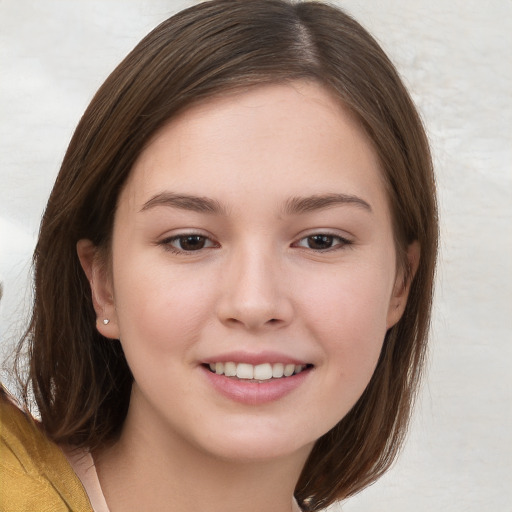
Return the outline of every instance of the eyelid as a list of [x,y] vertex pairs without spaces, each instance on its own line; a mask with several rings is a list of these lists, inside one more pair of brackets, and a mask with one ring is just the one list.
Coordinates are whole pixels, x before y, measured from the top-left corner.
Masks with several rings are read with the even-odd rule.
[[[199,253],[206,249],[216,248],[221,246],[214,239],[213,237],[198,230],[191,230],[193,229],[166,236],[157,241],[156,245],[162,246],[166,250],[172,253],[186,255],[194,255],[195,253]],[[191,237],[194,236],[204,238],[209,245],[196,250],[187,250],[181,249],[172,245],[172,242],[176,241],[182,238]]]
[[[317,229],[299,237],[292,245],[293,246],[321,253],[324,252],[334,251],[338,249],[342,249],[348,246],[350,246],[355,242],[351,238],[346,235],[342,234],[338,232],[334,232],[329,229]],[[300,245],[299,246],[300,242],[304,241],[315,236],[324,236],[331,237],[337,239],[341,242],[336,244],[331,247],[324,249],[315,249]]]

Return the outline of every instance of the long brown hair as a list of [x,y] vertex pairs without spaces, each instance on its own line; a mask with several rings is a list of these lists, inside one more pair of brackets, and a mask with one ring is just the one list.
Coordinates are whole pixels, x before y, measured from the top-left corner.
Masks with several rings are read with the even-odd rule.
[[424,360],[430,315],[437,244],[437,221],[434,180],[428,144],[420,119],[395,69],[375,40],[351,17],[339,9],[317,2],[294,3],[284,0],[214,0],[191,7],[164,22],[142,40],[107,79],[83,115],[71,141],[45,211],[34,256],[35,278],[35,301],[30,325],[24,340],[29,352],[29,375],[24,387],[25,399],[30,389],[35,397],[45,431],[54,441],[93,448],[112,441],[118,435],[128,408],[132,377],[119,342],[103,338],[96,329],[90,289],[76,254],[76,242],[85,237],[108,251],[117,199],[135,161],[152,135],[178,112],[203,99],[260,84],[306,79],[318,82],[335,94],[363,125],[379,156],[393,218],[398,264],[403,265],[406,246],[416,239],[421,246],[421,256],[403,318],[387,332],[377,369],[361,398],[339,424],[316,442],[296,487],[296,497],[304,510],[317,510],[355,493],[378,478],[391,464],[403,439]]

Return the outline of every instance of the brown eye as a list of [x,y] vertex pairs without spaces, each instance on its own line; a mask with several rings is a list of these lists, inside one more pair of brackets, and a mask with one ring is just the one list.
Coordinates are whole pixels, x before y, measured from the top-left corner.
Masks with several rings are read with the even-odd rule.
[[316,251],[327,251],[331,250],[340,249],[352,243],[350,241],[340,236],[327,234],[323,233],[319,233],[303,238],[295,245]]
[[332,247],[335,237],[330,235],[325,235],[319,234],[321,235],[314,235],[307,238],[307,243],[309,248],[317,250],[328,249]]
[[178,248],[185,251],[192,251],[199,250],[205,247],[206,243],[206,237],[198,235],[188,235],[186,236],[181,236],[174,240],[175,244],[178,245]]
[[203,249],[218,247],[218,245],[209,238],[203,235],[191,233],[193,234],[183,234],[167,238],[158,243],[166,249],[166,250],[177,254],[184,254],[193,252],[197,252]]

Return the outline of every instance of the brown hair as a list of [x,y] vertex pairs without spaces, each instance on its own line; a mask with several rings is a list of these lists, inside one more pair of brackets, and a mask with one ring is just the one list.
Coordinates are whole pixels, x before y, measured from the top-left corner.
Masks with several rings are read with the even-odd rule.
[[35,276],[35,300],[31,322],[24,341],[28,344],[30,360],[29,376],[23,392],[33,391],[46,433],[58,442],[95,447],[116,439],[128,409],[132,377],[119,342],[104,339],[96,330],[90,288],[76,255],[76,242],[84,237],[108,249],[117,199],[135,161],[152,135],[179,111],[204,98],[260,84],[305,79],[316,81],[329,89],[356,115],[370,138],[380,158],[392,213],[399,264],[404,264],[405,249],[412,240],[420,241],[421,257],[402,319],[387,332],[377,368],[362,397],[340,423],[316,442],[296,487],[297,500],[305,510],[317,510],[355,493],[378,478],[391,465],[403,439],[423,363],[430,316],[437,243],[437,223],[434,179],[427,140],[420,119],[395,69],[375,40],[354,20],[339,9],[317,2],[294,3],[284,0],[214,0],[190,8],[165,21],[141,41],[106,80],[84,114],[71,141],[45,211],[34,256]]

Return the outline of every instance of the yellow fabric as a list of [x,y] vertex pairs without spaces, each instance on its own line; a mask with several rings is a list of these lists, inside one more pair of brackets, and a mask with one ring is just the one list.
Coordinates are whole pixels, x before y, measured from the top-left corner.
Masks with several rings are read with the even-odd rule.
[[5,512],[93,512],[87,495],[79,479],[74,472],[61,449],[44,435],[35,422],[19,410],[9,399],[0,386],[0,511]]

